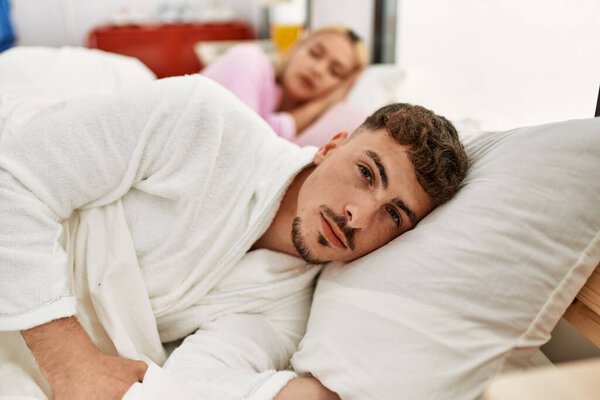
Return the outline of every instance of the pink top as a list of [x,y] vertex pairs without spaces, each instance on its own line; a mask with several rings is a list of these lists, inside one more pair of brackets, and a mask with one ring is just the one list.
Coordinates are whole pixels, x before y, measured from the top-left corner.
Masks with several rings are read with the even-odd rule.
[[201,73],[206,76],[218,82],[231,91],[246,104],[260,115],[273,129],[278,135],[291,141],[295,141],[296,131],[295,121],[289,113],[277,111],[281,100],[282,90],[276,83],[274,67],[267,55],[263,53],[259,46],[251,44],[241,44],[232,47],[227,52],[207,66]]

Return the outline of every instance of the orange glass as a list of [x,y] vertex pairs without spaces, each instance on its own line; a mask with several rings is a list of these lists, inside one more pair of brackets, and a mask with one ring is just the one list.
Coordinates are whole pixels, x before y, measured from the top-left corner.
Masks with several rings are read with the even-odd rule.
[[271,27],[271,37],[279,53],[285,53],[289,48],[293,46],[300,37],[303,31],[303,25],[281,24],[274,23]]

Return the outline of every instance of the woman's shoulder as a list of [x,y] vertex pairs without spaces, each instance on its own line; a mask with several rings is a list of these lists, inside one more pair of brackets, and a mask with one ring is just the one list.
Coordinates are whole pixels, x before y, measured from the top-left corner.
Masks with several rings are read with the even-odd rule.
[[270,58],[264,53],[260,46],[252,43],[243,43],[231,47],[226,52],[211,63],[202,71],[202,74],[221,83],[239,95],[239,90],[234,87],[243,81],[245,85],[252,81],[252,87],[261,82],[268,82],[274,79],[275,70]]
[[240,62],[258,62],[262,64],[270,64],[270,59],[265,53],[259,45],[252,43],[244,43],[235,45],[229,48],[223,56],[225,57],[238,58],[240,59]]

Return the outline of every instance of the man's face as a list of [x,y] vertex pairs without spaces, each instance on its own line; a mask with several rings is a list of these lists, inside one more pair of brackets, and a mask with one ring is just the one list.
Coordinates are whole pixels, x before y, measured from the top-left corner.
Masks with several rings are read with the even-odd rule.
[[350,261],[373,251],[410,229],[433,208],[431,200],[417,181],[413,165],[408,157],[407,147],[396,142],[384,131],[364,131],[349,140],[345,133],[337,135],[317,152],[314,158],[315,168],[300,187],[297,204],[297,212],[292,229],[293,244],[300,255],[308,262],[315,264],[330,261]]

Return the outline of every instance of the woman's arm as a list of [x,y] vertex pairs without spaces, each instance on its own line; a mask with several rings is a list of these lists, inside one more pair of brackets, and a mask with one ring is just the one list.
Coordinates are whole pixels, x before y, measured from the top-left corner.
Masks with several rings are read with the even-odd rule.
[[352,87],[352,86],[360,74],[361,71],[357,71],[344,80],[343,82],[332,91],[323,97],[310,101],[296,108],[289,111],[295,122],[297,132],[301,132],[306,128],[327,110],[344,99]]

